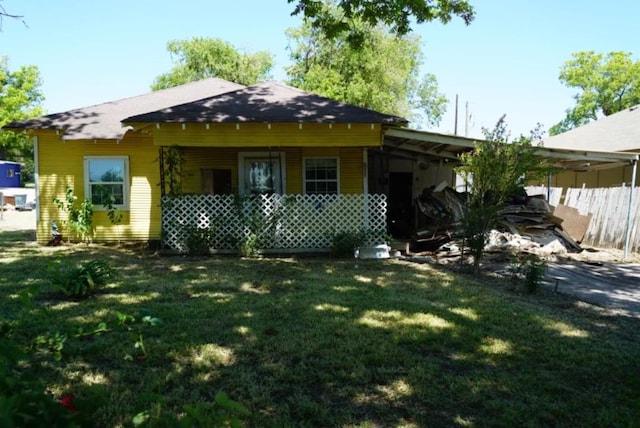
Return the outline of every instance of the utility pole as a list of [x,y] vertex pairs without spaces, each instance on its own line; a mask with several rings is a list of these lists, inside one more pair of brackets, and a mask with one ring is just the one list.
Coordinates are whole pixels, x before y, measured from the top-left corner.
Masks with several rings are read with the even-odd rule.
[[469,104],[467,100],[465,103],[465,131],[464,136],[467,137],[468,137],[468,133],[469,115],[469,108],[468,110]]
[[456,94],[455,101],[455,109],[454,128],[454,135],[458,136],[458,94]]

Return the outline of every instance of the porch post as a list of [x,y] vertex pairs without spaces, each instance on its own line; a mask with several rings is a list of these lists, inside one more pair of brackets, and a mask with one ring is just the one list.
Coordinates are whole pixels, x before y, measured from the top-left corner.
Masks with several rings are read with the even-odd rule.
[[35,186],[36,218],[36,230],[37,228],[37,222],[40,221],[40,198],[39,167],[39,141],[37,136],[34,136],[33,139],[34,163],[34,182]]
[[367,148],[363,148],[363,175],[362,173],[363,179],[363,192],[366,196],[367,195],[369,190],[368,187],[368,150]]
[[623,259],[626,260],[628,256],[629,252],[630,239],[632,224],[633,206],[634,200],[635,186],[637,171],[637,164],[638,160],[634,158],[633,162],[632,175],[628,208],[625,244],[624,251],[624,255]]
[[165,195],[165,177],[164,173],[165,169],[164,164],[164,149],[162,145],[159,149],[159,156],[158,154],[160,173],[160,184],[161,200]]
[[367,148],[362,148],[362,169],[363,191],[363,201],[364,205],[363,210],[363,219],[362,219],[364,227],[368,232],[370,224],[369,202],[368,193],[368,153]]

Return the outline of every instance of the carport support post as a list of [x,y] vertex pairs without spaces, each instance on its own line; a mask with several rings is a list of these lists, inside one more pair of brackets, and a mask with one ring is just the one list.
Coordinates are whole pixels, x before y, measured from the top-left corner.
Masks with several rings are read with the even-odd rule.
[[629,200],[628,208],[627,221],[625,242],[624,253],[624,259],[626,260],[628,256],[629,252],[630,238],[631,232],[633,208],[635,187],[637,171],[637,159],[634,159],[633,162],[632,175]]

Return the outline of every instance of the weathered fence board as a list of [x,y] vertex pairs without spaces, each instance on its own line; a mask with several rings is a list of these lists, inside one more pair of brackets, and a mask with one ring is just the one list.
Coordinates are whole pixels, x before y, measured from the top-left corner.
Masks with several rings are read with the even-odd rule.
[[[552,198],[549,203],[555,206],[560,203],[578,210],[580,214],[592,213],[592,218],[585,236],[584,243],[598,247],[611,248],[624,248],[627,228],[629,208],[629,200],[631,188],[627,186],[607,188],[568,188],[565,193],[563,188],[551,188]],[[631,228],[629,250],[636,252],[640,249],[640,193],[636,188],[633,205],[631,209]],[[547,188],[543,186],[532,186],[527,188],[528,195],[541,194],[547,195]]]

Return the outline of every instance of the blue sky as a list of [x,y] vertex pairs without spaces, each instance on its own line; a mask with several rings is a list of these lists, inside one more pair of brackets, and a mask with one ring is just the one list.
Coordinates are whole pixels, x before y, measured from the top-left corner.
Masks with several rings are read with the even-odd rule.
[[[283,81],[286,76],[283,68],[289,63],[285,28],[299,26],[300,18],[289,16],[293,7],[284,0],[236,0],[232,1],[180,0],[139,0],[98,2],[62,0],[0,0],[7,12],[24,15],[27,27],[18,21],[4,19],[0,38],[0,55],[7,55],[11,70],[29,64],[38,65],[42,78],[46,112],[51,113],[146,93],[155,77],[171,68],[171,60],[165,45],[171,39],[187,39],[198,36],[222,38],[238,48],[250,51],[267,50],[275,55],[274,79]],[[563,117],[565,109],[573,105],[572,92],[558,81],[559,68],[575,51],[592,50],[597,52],[628,51],[637,60],[640,47],[637,24],[640,13],[640,2],[633,0],[614,0],[607,2],[591,0],[470,0],[476,9],[477,18],[469,27],[457,19],[446,25],[427,23],[415,27],[414,32],[421,36],[425,60],[422,71],[436,74],[441,91],[450,99],[449,111],[436,131],[450,133],[454,130],[454,99],[459,94],[458,134],[463,134],[466,103],[471,117],[468,123],[469,137],[481,136],[481,127],[492,127],[502,114],[507,114],[507,122],[513,134],[528,133],[539,121],[547,130]]]

